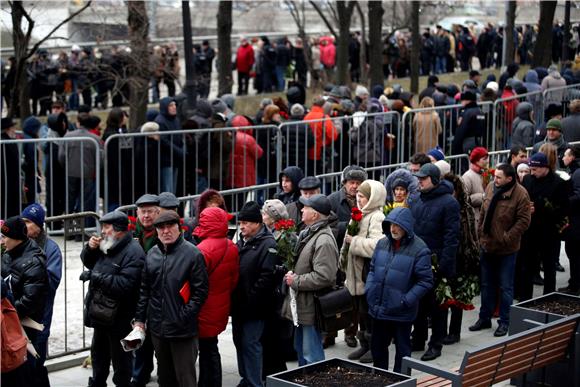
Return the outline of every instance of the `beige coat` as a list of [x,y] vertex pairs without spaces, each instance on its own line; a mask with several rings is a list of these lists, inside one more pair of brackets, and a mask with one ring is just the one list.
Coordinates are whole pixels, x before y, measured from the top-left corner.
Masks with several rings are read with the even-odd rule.
[[482,175],[477,173],[470,169],[464,173],[462,177],[463,182],[466,193],[470,199],[470,202],[474,210],[475,214],[475,220],[477,225],[479,219],[480,211],[483,201],[484,192],[483,179]]
[[427,153],[430,149],[435,148],[438,144],[438,136],[442,133],[442,129],[439,116],[436,112],[430,110],[417,113],[413,120],[413,134],[414,138],[415,152]]
[[[315,314],[314,295],[318,291],[335,285],[338,266],[338,247],[327,220],[317,223],[306,229],[305,234],[299,239],[297,248],[298,256],[294,270],[297,277],[291,286],[296,292],[296,298],[298,321],[300,325],[315,325]],[[281,314],[285,318],[292,321],[292,315],[290,305],[290,291],[283,302]]]
[[[385,236],[382,229],[382,223],[385,217],[382,210],[386,200],[386,189],[380,182],[372,180],[368,180],[371,186],[371,194],[367,205],[360,210],[363,212],[363,217],[359,224],[359,231],[357,235],[353,237],[347,253],[347,262],[345,286],[353,296],[358,295],[364,295],[364,288],[365,284],[362,277],[362,274],[365,261],[371,259],[378,241]],[[346,248],[346,243],[342,243],[341,256]]]

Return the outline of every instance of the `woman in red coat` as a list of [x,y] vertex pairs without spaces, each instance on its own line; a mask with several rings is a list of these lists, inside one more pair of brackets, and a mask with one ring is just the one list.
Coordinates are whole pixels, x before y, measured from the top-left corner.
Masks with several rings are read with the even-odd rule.
[[224,210],[218,207],[210,207],[203,210],[200,215],[199,223],[193,234],[202,241],[197,246],[204,255],[209,281],[209,289],[208,296],[199,314],[199,379],[198,386],[202,387],[215,386],[221,386],[221,360],[218,348],[218,335],[226,329],[230,308],[230,295],[237,284],[239,272],[239,255],[235,244],[227,238],[229,216]]

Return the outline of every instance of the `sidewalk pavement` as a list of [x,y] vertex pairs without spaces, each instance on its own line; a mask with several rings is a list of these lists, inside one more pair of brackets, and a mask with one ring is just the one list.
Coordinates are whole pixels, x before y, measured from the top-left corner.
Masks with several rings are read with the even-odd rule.
[[[448,369],[459,367],[466,350],[472,350],[483,345],[487,345],[499,340],[492,335],[497,325],[494,321],[492,328],[477,332],[469,332],[468,327],[477,320],[480,301],[479,297],[474,301],[475,310],[464,312],[461,337],[461,341],[453,345],[443,347],[442,356],[430,363]],[[223,386],[232,387],[237,385],[240,379],[237,370],[236,353],[232,338],[231,322],[219,337],[219,347],[222,363]],[[49,373],[51,385],[57,387],[72,387],[87,386],[89,377],[93,374],[91,368],[83,368],[79,366]],[[325,355],[327,359],[335,357],[344,358],[354,349],[347,346],[343,339],[343,334],[340,332],[335,345],[325,350]],[[569,262],[562,247],[560,261],[565,268],[567,272],[557,274],[557,288],[566,286],[569,275]],[[394,362],[394,345],[390,345],[389,366],[391,370]],[[534,296],[540,296],[542,292],[542,287],[534,285]],[[158,386],[155,375],[147,387],[154,387]],[[297,362],[287,362],[288,369],[297,368]],[[419,359],[423,352],[414,352],[412,356]],[[109,385],[113,385],[112,380],[112,367],[108,381]],[[498,384],[498,386],[510,386],[509,382]],[[423,374],[414,371],[412,376],[419,376]]]

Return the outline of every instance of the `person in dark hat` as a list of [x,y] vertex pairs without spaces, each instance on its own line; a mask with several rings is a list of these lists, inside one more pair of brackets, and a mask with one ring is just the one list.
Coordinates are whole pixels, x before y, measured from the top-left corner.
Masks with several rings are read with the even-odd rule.
[[[159,205],[160,213],[163,213],[167,211],[172,211],[179,214],[179,208],[180,204],[179,200],[173,193],[169,192],[163,192],[158,195],[159,201]],[[189,218],[181,218],[180,221],[182,231],[184,235],[185,240],[191,243],[194,243],[193,235],[192,235],[194,228],[194,221]]]
[[[316,291],[332,286],[336,283],[339,254],[336,242],[328,223],[328,219],[331,212],[331,204],[327,197],[321,194],[317,194],[307,198],[300,197],[300,201],[305,206],[302,210],[302,220],[308,227],[300,234],[297,244],[297,255],[296,264],[293,270],[286,273],[284,282],[296,292],[296,302],[298,321],[298,325],[295,329],[295,349],[297,353],[299,366],[319,361],[324,360],[324,351],[322,343],[322,333],[316,326],[315,321],[314,298]],[[288,292],[282,307],[282,316],[293,322],[291,308],[291,292]]]
[[238,220],[240,231],[240,236],[237,244],[240,258],[240,270],[238,284],[232,295],[232,304],[231,311],[232,319],[233,337],[238,359],[238,371],[241,378],[240,385],[257,386],[262,386],[262,377],[263,359],[265,355],[261,341],[266,323],[275,313],[275,305],[274,288],[278,285],[275,281],[275,266],[281,264],[280,258],[270,250],[277,250],[275,239],[263,223],[261,209],[257,202],[250,201],[246,203],[238,213]]
[[147,254],[141,285],[141,290],[132,328],[150,332],[158,363],[158,375],[162,385],[181,387],[196,386],[196,364],[198,349],[198,315],[208,295],[208,276],[203,255],[198,248],[184,240],[181,232],[179,215],[173,211],[166,211],[158,216],[154,223],[159,241]]
[[[134,229],[133,235],[138,241],[146,254],[158,243],[157,233],[154,224],[160,213],[159,204],[159,196],[151,194],[144,194],[134,203],[137,207],[137,218],[134,220],[129,218],[132,223],[130,227]],[[133,362],[132,376],[131,381],[135,386],[145,386],[149,380],[154,367],[153,357],[154,353],[150,332],[146,332],[145,340],[140,348],[136,350]]]
[[83,282],[89,281],[88,292],[85,302],[84,325],[94,328],[91,351],[93,374],[89,381],[90,386],[105,386],[112,360],[115,384],[120,385],[129,385],[132,372],[132,354],[123,350],[119,343],[131,330],[131,320],[135,314],[135,308],[137,303],[142,269],[145,257],[144,251],[128,230],[129,220],[125,212],[113,211],[100,218],[101,228],[101,236],[92,236],[81,252],[81,259],[88,270],[83,272],[80,277]]
[[527,191],[533,206],[530,225],[523,237],[522,246],[518,260],[519,271],[516,277],[519,290],[520,301],[531,299],[533,295],[533,283],[534,275],[539,272],[540,262],[543,262],[544,276],[544,295],[556,290],[556,266],[560,252],[561,242],[560,225],[564,223],[564,219],[567,213],[568,201],[566,182],[549,167],[547,156],[543,152],[538,152],[531,157],[529,163],[531,174],[524,177],[522,184]]
[[17,144],[7,144],[6,141],[16,139],[16,126],[11,118],[2,118],[1,123],[1,132],[0,151],[2,155],[0,163],[1,167],[1,178],[0,184],[1,188],[0,192],[1,196],[0,201],[0,219],[5,219],[20,214],[21,198],[24,193],[20,180],[20,155]]
[[[458,124],[452,144],[452,154],[460,154],[465,153],[469,154],[471,150],[481,144],[485,134],[486,122],[486,118],[477,103],[477,95],[472,91],[468,90],[461,93],[461,103],[463,106],[459,114]],[[467,163],[462,166],[462,170],[467,169]]]
[[439,168],[434,164],[430,163],[422,166],[415,175],[418,179],[420,195],[418,199],[412,202],[410,208],[416,222],[415,227],[416,235],[422,239],[436,257],[435,285],[422,301],[419,310],[419,314],[415,322],[415,327],[413,335],[413,350],[423,350],[428,334],[427,318],[431,316],[432,334],[428,347],[421,359],[425,361],[432,360],[441,355],[442,341],[446,333],[446,318],[447,310],[441,310],[436,300],[434,290],[441,281],[455,277],[456,259],[456,253],[459,242],[460,214],[460,207],[457,201],[453,196],[454,188],[449,181],[441,179]]
[[551,144],[557,149],[558,163],[558,168],[562,168],[562,169],[566,167],[563,161],[564,154],[566,150],[569,147],[567,142],[563,135],[561,121],[558,119],[552,119],[547,122],[546,127],[546,136],[544,140],[536,143],[533,147],[532,154],[536,154],[539,150],[542,145],[546,143]]
[[59,246],[53,239],[49,238],[44,228],[45,214],[44,208],[39,203],[32,203],[23,210],[21,216],[25,223],[27,228],[27,236],[36,242],[39,247],[45,252],[46,258],[46,266],[48,277],[48,288],[43,317],[42,322],[44,329],[38,333],[36,349],[39,355],[37,361],[38,377],[48,385],[48,372],[44,364],[47,355],[48,341],[52,319],[55,295],[61,280],[62,274],[62,253]]
[[[316,177],[312,176],[306,176],[299,181],[298,186],[300,193],[300,197],[310,198],[313,195],[321,193],[321,184],[320,180]],[[290,219],[294,220],[298,233],[304,229],[305,225],[302,221],[302,211],[303,205],[298,199],[297,201],[287,204],[286,207]]]
[[[4,240],[4,246],[6,250],[2,257],[1,273],[3,279],[11,290],[13,298],[13,304],[21,320],[29,318],[38,323],[42,323],[45,311],[45,303],[49,285],[46,267],[46,256],[36,242],[28,237],[26,223],[19,215],[6,219],[0,230]],[[29,381],[33,385],[37,385],[41,382],[43,374],[41,366],[33,355],[29,354],[23,369],[19,368],[18,373],[22,378],[18,383],[25,383]],[[38,348],[40,332],[32,328],[24,327],[25,332],[34,347]],[[1,375],[4,382],[5,375]]]

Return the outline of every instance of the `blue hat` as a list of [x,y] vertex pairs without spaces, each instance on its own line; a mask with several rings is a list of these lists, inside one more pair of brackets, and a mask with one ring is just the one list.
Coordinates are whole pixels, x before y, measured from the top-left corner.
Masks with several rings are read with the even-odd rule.
[[22,212],[21,217],[29,220],[36,224],[39,228],[43,228],[44,223],[45,219],[45,211],[41,205],[37,203],[33,203],[25,208]]
[[531,157],[529,164],[530,167],[549,167],[548,161],[546,156],[544,153],[538,152]]
[[439,148],[434,148],[430,150],[429,150],[427,154],[429,156],[431,156],[437,160],[437,161],[444,160],[445,156],[441,149]]

